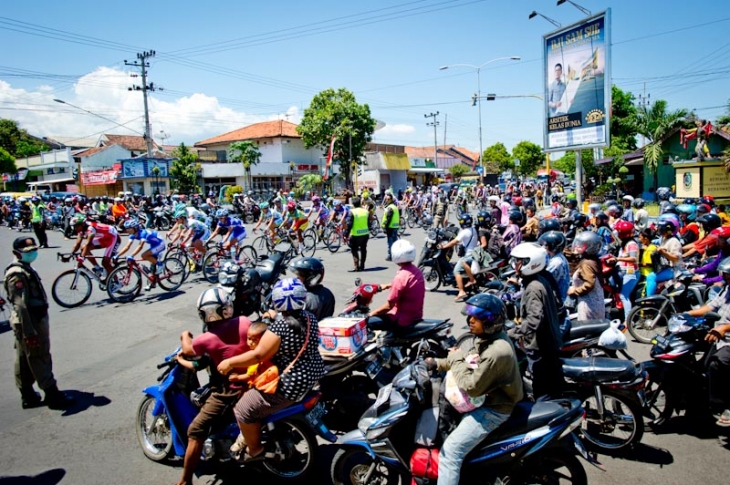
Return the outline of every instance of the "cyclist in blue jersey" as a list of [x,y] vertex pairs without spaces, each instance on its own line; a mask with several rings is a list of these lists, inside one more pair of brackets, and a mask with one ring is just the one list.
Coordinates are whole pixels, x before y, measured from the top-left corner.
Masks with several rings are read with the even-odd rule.
[[[142,259],[151,263],[153,275],[151,283],[146,286],[145,290],[148,291],[156,286],[157,276],[163,268],[164,264],[162,261],[158,261],[158,257],[165,249],[165,243],[162,237],[160,237],[156,231],[143,229],[140,224],[136,219],[130,219],[124,222],[123,227],[124,231],[129,235],[129,239],[127,243],[118,253],[119,257],[123,256],[131,247],[134,241],[140,241],[139,245],[127,259],[132,261],[135,256],[141,252]],[[146,243],[150,247],[143,252],[141,251]]]
[[171,239],[171,245],[180,240],[181,247],[185,247],[185,244],[190,241],[190,245],[198,249],[204,255],[208,251],[204,243],[210,236],[210,232],[208,227],[205,223],[193,218],[187,218],[187,212],[183,210],[175,213],[176,224],[173,230],[177,231],[176,235]]
[[223,240],[223,250],[229,250],[232,246],[237,249],[240,241],[241,241],[247,237],[246,229],[241,220],[230,216],[227,209],[220,209],[216,211],[215,216],[218,220],[218,224],[214,232],[211,234],[209,239],[212,239],[216,237],[222,228],[226,228],[228,231]]
[[328,222],[338,224],[344,227],[344,222],[347,216],[350,212],[350,208],[338,200],[334,200],[333,204],[333,208]]
[[270,203],[264,202],[260,204],[261,213],[258,221],[253,230],[255,234],[259,227],[263,225],[268,230],[272,240],[276,240],[276,229],[283,224],[284,218],[280,212],[270,207]]
[[310,219],[314,215],[315,226],[325,227],[329,218],[330,211],[320,199],[317,195],[312,197],[312,206],[309,215]]

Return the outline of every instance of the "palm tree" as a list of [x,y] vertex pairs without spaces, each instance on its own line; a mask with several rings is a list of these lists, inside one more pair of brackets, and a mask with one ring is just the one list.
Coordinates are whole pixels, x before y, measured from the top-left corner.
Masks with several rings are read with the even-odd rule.
[[654,187],[656,190],[658,183],[658,169],[659,161],[662,160],[664,153],[661,145],[665,136],[673,129],[681,125],[688,114],[687,110],[683,109],[667,112],[667,102],[664,100],[658,100],[649,108],[642,106],[637,112],[637,120],[636,124],[638,133],[645,137],[648,142],[644,148],[644,159],[647,167],[654,176]]
[[257,146],[251,141],[241,141],[232,143],[229,149],[229,162],[242,163],[244,169],[246,173],[246,179],[248,186],[247,190],[250,190],[252,186],[251,171],[251,167],[256,165],[260,162],[261,154]]
[[723,152],[722,151],[721,160],[722,160],[727,171],[730,172],[730,146],[726,148],[725,148]]

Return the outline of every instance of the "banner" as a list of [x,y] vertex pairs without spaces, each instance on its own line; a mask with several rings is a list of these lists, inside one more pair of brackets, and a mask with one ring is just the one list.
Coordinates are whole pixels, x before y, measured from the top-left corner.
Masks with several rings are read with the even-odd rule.
[[118,175],[118,171],[114,170],[104,170],[106,171],[88,172],[82,172],[82,182],[84,186],[91,185],[101,185],[112,184],[116,183],[116,180]]
[[324,181],[327,181],[329,177],[329,172],[330,172],[336,136],[333,135],[329,148],[323,178]]
[[544,66],[545,98],[544,148],[546,152],[610,146],[610,134],[611,82],[610,69],[610,9],[572,25],[544,35]]

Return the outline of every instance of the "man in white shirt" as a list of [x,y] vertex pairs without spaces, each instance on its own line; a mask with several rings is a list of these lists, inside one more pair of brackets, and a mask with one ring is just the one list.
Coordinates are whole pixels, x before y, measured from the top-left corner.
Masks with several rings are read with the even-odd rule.
[[[473,220],[470,214],[462,214],[459,220],[461,230],[453,240],[439,247],[444,250],[459,244],[464,248],[462,256],[467,255],[472,249],[476,247],[479,241],[477,230],[473,227]],[[456,297],[455,301],[460,302],[465,301],[468,295],[466,294],[464,284],[464,276],[466,273],[464,269],[465,258],[461,257],[455,266],[454,271],[454,276],[459,292]]]

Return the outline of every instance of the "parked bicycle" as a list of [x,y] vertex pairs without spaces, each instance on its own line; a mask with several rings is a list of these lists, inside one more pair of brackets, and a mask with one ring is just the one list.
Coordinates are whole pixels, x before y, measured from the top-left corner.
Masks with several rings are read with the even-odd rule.
[[163,261],[163,269],[159,274],[155,275],[152,268],[147,268],[141,264],[141,260],[128,259],[126,265],[120,265],[109,274],[107,282],[107,291],[111,299],[118,303],[125,303],[133,301],[139,294],[142,288],[143,276],[151,283],[157,282],[162,289],[169,292],[177,289],[183,284],[184,264],[179,259],[168,258]]
[[89,298],[92,292],[93,286],[92,281],[98,282],[100,291],[107,291],[106,280],[107,276],[105,268],[101,267],[99,273],[95,272],[85,264],[87,258],[77,253],[59,253],[57,255],[57,259],[65,263],[74,261],[76,268],[62,272],[54,281],[52,285],[52,297],[57,304],[65,308],[74,308],[83,305]]

